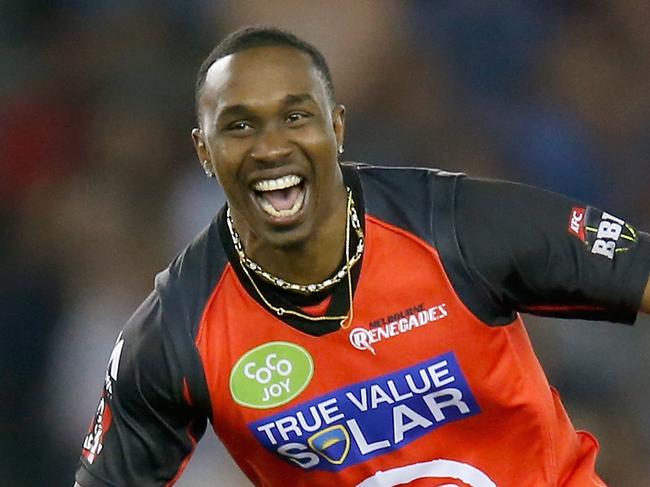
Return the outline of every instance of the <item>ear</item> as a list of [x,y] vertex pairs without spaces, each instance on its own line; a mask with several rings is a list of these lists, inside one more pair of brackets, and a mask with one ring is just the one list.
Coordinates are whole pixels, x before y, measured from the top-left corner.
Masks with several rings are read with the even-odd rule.
[[201,129],[197,128],[192,130],[192,136],[194,143],[196,152],[202,167],[207,177],[214,178],[216,174],[213,166],[209,152],[205,143]]
[[207,149],[203,136],[202,130],[199,128],[194,128],[191,133],[197,155],[202,165],[207,161],[210,161],[210,155]]
[[333,127],[336,138],[337,147],[342,147],[344,142],[345,122],[345,107],[342,105],[337,105],[332,112],[332,119]]

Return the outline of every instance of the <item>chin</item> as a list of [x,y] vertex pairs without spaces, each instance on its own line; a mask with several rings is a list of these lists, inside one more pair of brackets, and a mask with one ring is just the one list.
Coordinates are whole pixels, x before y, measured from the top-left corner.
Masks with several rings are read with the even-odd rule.
[[275,230],[270,232],[265,235],[259,235],[272,247],[281,250],[287,250],[298,249],[304,246],[310,239],[310,233],[308,228],[297,228],[296,229]]

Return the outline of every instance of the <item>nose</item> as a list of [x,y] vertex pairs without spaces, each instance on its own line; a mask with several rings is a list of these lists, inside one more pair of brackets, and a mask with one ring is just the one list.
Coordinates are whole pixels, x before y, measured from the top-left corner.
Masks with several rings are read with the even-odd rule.
[[292,152],[292,148],[289,142],[282,132],[276,128],[267,127],[258,136],[252,149],[251,154],[252,158],[261,162],[280,162]]

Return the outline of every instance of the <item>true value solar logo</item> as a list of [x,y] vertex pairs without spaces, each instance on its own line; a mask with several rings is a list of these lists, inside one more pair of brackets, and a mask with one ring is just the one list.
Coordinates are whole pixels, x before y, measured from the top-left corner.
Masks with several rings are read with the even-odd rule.
[[251,408],[264,409],[275,407],[289,402],[304,390],[312,379],[314,367],[312,358],[305,349],[293,343],[277,341],[264,344],[249,351],[240,358],[233,368],[230,377],[230,387],[232,396],[237,403]]
[[440,356],[368,381],[350,385],[261,420],[249,424],[250,430],[267,449],[302,469],[336,471],[402,447],[445,424],[478,414],[480,409],[467,383],[454,354],[450,352]]

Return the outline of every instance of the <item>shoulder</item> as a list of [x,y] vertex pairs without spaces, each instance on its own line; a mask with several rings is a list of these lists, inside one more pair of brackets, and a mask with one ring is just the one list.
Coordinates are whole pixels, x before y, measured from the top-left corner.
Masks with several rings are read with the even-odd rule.
[[450,214],[456,188],[456,181],[465,175],[434,168],[390,166],[377,166],[365,164],[351,164],[358,174],[363,193],[364,204],[367,214],[392,225],[403,229],[434,245],[435,237],[434,227],[437,219],[444,218],[446,214]]
[[389,166],[375,165],[363,163],[344,163],[343,166],[352,168],[357,171],[364,186],[383,186],[388,188],[403,189],[407,188],[412,185],[416,185],[421,184],[425,185],[441,178],[451,178],[462,176],[462,173],[454,172],[450,172],[442,169],[429,167],[405,166]]
[[[148,374],[159,375],[155,370],[164,362],[168,372],[173,370],[172,382],[177,385],[181,383],[178,378],[186,380],[194,404],[208,415],[210,408],[203,368],[195,341],[203,311],[227,264],[227,259],[221,240],[218,216],[171,262],[168,267],[156,276],[154,290],[133,315],[124,330],[124,338],[131,352],[129,361],[133,360],[133,366]],[[160,382],[157,377],[152,383]]]
[[168,267],[156,276],[154,291],[160,301],[162,312],[166,320],[178,327],[182,325],[183,331],[193,337],[195,337],[203,309],[227,264],[228,260],[222,244],[219,223],[220,214],[174,259]]

